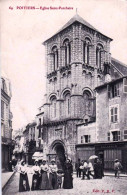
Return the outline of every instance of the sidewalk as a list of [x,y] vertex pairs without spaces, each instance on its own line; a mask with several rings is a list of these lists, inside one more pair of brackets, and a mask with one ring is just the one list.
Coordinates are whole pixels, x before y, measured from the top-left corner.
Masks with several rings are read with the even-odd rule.
[[7,184],[11,178],[15,173],[16,172],[3,172],[1,175],[1,186],[3,191],[4,188]]
[[[110,172],[104,171],[104,176],[109,176],[114,177],[114,172]],[[121,173],[120,172],[120,177],[127,177],[127,174]],[[73,173],[76,175],[76,172]]]
[[[112,172],[104,172],[104,176],[113,176],[114,178],[114,173]],[[121,173],[120,172],[120,177],[127,177],[127,174]]]

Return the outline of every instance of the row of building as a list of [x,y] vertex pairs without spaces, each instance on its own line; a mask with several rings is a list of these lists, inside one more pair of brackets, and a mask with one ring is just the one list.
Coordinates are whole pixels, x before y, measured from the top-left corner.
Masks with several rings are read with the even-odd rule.
[[11,161],[11,158],[13,150],[14,144],[12,140],[12,120],[13,116],[11,111],[10,108],[10,104],[12,95],[11,88],[11,84],[9,80],[7,78],[1,77],[1,144],[2,150],[1,154],[2,164],[2,171],[8,170],[9,161]]
[[14,135],[15,145],[13,152],[13,158],[17,159],[18,160],[24,159],[29,165],[31,165],[33,164],[35,159],[38,158],[42,159],[43,156],[44,158],[43,147],[43,135],[42,128],[39,127],[43,124],[43,116],[44,112],[41,110],[44,108],[40,107],[39,109],[39,113],[38,113],[33,121],[20,129],[15,131]]
[[127,66],[119,61],[111,57],[110,48],[111,38],[101,33],[77,14],[72,18],[54,35],[44,42],[46,59],[47,72],[45,101],[40,109],[40,113],[36,117],[36,121],[27,125],[23,131],[24,141],[24,154],[27,161],[31,164],[36,152],[41,152],[50,161],[51,158],[55,158],[58,165],[62,167],[65,160],[68,156],[71,158],[74,165],[78,158],[82,160],[87,160],[91,155],[96,154],[101,158],[104,168],[109,170],[113,169],[114,160],[118,158],[121,162],[123,166],[123,171],[127,171]]

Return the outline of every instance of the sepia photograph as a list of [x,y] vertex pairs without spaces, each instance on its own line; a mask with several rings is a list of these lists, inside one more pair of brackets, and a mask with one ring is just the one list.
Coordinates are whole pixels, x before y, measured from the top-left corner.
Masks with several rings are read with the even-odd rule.
[[1,195],[18,195],[22,194],[27,195],[54,195],[101,195],[105,194],[118,195],[125,195],[127,192],[127,0],[18,0],[0,0],[0,39],[1,53],[0,57],[1,65]]

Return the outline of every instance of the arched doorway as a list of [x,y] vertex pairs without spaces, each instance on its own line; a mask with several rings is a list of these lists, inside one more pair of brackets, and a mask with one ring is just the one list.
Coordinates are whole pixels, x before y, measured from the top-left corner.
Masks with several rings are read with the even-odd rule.
[[65,151],[63,143],[60,141],[55,141],[52,145],[52,149],[55,151],[56,155],[56,161],[58,168],[59,169],[63,169],[65,160],[66,160]]

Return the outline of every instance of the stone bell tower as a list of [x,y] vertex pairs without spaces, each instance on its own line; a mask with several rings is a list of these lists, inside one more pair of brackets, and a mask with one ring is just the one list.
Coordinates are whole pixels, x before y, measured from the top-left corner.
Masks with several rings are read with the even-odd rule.
[[47,155],[50,159],[54,155],[60,162],[68,156],[71,157],[73,162],[75,162],[76,156],[75,149],[75,145],[77,141],[77,135],[76,124],[77,124],[85,119],[87,122],[96,121],[95,96],[95,87],[105,82],[104,63],[109,64],[110,69],[110,43],[112,39],[106,36],[101,33],[77,14],[72,18],[54,35],[48,39],[44,43],[46,56],[47,74],[46,86],[47,92],[45,96],[44,113],[44,124],[43,129],[44,141],[46,149]]

